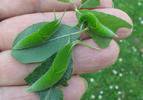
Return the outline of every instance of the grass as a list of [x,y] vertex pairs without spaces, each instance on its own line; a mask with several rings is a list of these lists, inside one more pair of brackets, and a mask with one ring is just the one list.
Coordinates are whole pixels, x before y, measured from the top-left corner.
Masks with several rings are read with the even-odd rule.
[[133,19],[134,25],[134,29],[133,33],[130,37],[125,40],[123,40],[119,41],[119,43],[121,50],[119,57],[119,58],[115,64],[107,68],[96,73],[90,74],[86,74],[82,76],[85,78],[86,78],[89,84],[89,87],[87,91],[83,97],[82,100],[143,100],[143,0],[114,0],[115,3],[115,7],[121,9],[129,14],[132,19]]

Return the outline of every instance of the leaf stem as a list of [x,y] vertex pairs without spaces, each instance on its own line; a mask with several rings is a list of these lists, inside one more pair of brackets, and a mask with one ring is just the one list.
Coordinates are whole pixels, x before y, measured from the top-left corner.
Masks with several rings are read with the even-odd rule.
[[91,49],[100,50],[102,50],[100,48],[96,47],[94,47],[82,41],[78,40],[76,42],[75,40],[73,44],[75,45],[78,44],[82,45]]
[[75,12],[79,13],[80,14],[82,13],[76,8],[75,7]]
[[88,28],[86,28],[80,31],[69,34],[57,37],[58,38],[51,39],[48,41],[51,41],[62,38],[70,36],[77,34],[80,34],[88,30]]

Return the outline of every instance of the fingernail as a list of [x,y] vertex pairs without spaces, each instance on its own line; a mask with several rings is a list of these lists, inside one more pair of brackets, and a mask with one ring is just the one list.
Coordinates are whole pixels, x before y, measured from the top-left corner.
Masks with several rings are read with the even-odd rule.
[[85,92],[88,88],[88,83],[86,79],[84,78],[82,78],[84,82],[85,90]]

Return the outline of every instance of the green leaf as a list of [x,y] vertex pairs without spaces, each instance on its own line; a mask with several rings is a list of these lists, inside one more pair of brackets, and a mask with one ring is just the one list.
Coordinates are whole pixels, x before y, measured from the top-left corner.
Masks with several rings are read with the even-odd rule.
[[100,0],[83,0],[82,4],[81,4],[80,8],[95,8],[100,5]]
[[120,18],[112,15],[97,11],[90,11],[94,13],[92,14],[96,14],[94,15],[98,18],[100,22],[111,30],[116,33],[119,28],[125,27],[131,29],[133,26],[131,24]]
[[73,45],[74,44],[70,43],[68,44],[58,52],[52,64],[52,65],[48,71],[39,79],[30,87],[29,86],[28,91],[30,91],[31,92],[44,90],[49,88],[56,84],[63,76],[67,69],[68,64],[70,56],[71,56],[71,52],[73,47]]
[[107,38],[99,36],[95,33],[90,31],[89,33],[88,33],[90,37],[92,37],[93,40],[98,44],[100,48],[104,48],[108,47],[112,39],[113,38]]
[[25,78],[25,81],[30,85],[31,85],[39,79],[40,79],[40,77],[44,75],[49,69],[52,64],[53,60],[54,62],[55,54],[49,58],[45,61],[41,63],[37,68],[36,66],[36,69]]
[[[69,35],[71,39],[71,41],[75,41],[76,40],[80,37],[79,30],[77,27],[73,27],[65,25],[61,25],[60,27],[54,35],[55,36],[53,36],[44,44],[37,47],[31,48],[20,50],[12,50],[12,56],[19,61],[23,63],[32,63],[45,61],[45,60],[57,52],[57,51],[65,46],[69,40]],[[27,31],[29,32],[24,32],[24,33],[18,36],[14,43],[15,44],[24,37],[36,30],[36,28],[41,26],[44,23],[39,23],[32,26],[34,27],[32,31],[32,29],[26,30]]]
[[[103,12],[94,11],[90,11],[94,13],[103,25],[107,27],[112,31],[115,33],[117,33],[117,31],[120,27],[121,28],[125,27],[131,29],[133,26],[124,20],[123,20],[118,17],[108,14],[102,13]],[[97,36],[94,37],[93,35],[91,35],[92,39],[93,37],[95,38],[94,39],[101,48],[105,48],[108,47],[112,39],[110,38],[105,38]]]
[[63,100],[63,96],[64,98],[63,93],[59,88],[53,87],[51,88],[47,89],[49,90],[42,91],[38,93],[40,97],[40,100]]
[[66,3],[73,3],[75,1],[73,0],[58,0],[58,1]]
[[[50,22],[45,22],[39,27],[37,27],[36,31],[34,28],[34,32],[31,32],[31,34],[25,35],[21,40],[17,41],[18,42],[14,45],[13,49],[22,49],[29,48],[33,47],[38,46],[46,42],[47,42],[47,41],[57,30],[60,26],[60,22],[59,20],[55,20]],[[34,26],[32,26],[28,28],[28,30],[32,30]],[[20,34],[26,34],[28,33],[24,33],[28,31],[24,31]],[[27,30],[26,28],[25,30]]]

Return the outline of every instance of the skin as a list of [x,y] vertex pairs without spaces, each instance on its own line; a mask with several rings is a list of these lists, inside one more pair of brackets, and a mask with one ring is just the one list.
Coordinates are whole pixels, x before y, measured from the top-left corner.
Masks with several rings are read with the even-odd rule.
[[[12,3],[11,0],[1,0],[0,7],[0,20],[1,18],[0,27],[0,51],[1,49],[0,58],[0,100],[39,100],[38,96],[33,93],[28,93],[24,90],[27,88],[26,82],[25,84],[24,78],[31,72],[35,69],[36,64],[32,64],[26,65],[20,63],[13,58],[10,53],[11,53],[11,49],[12,43],[17,35],[17,34],[23,30],[27,27],[35,23],[43,21],[48,21],[53,19],[54,17],[53,13],[48,11],[53,11],[54,8],[56,12],[57,11],[64,11],[64,9],[71,10],[74,8],[73,5],[60,3],[55,0],[16,0]],[[81,97],[85,91],[87,87],[87,83],[84,79],[79,77],[78,74],[85,73],[97,72],[99,70],[114,63],[116,60],[118,56],[119,52],[119,48],[118,44],[114,41],[112,41],[109,47],[101,50],[99,51],[95,50],[79,45],[74,48],[73,52],[74,70],[72,78],[69,81],[69,86],[67,87],[61,87],[64,93],[64,100],[80,100]],[[128,15],[122,11],[118,9],[111,8],[112,4],[112,0],[101,0],[101,5],[96,10],[114,15],[123,19],[130,23],[132,23],[132,22]],[[75,15],[73,11],[67,11],[62,21],[63,23],[68,24],[70,23],[71,25],[76,24],[77,21]],[[118,30],[119,39],[128,37],[131,33],[132,29],[127,29],[123,28]],[[90,45],[96,47],[98,47],[96,43],[83,34],[81,38],[85,40],[83,41]],[[56,15],[58,16],[62,16],[63,12],[57,12]],[[75,5],[79,5],[79,1],[77,0],[76,1]],[[43,13],[39,13],[40,10]]]

